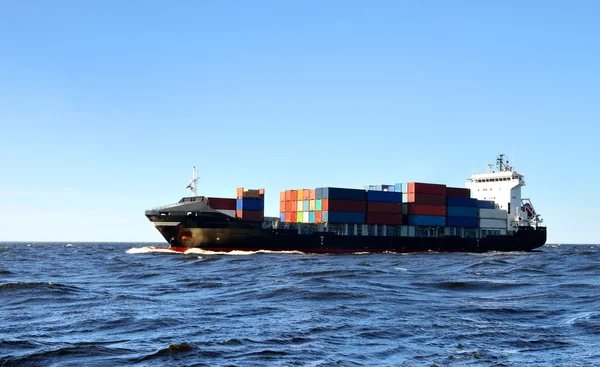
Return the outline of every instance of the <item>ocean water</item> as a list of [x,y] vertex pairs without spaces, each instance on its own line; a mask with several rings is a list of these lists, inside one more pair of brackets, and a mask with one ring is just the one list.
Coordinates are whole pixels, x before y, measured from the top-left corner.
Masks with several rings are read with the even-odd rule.
[[177,253],[151,248],[152,244],[88,243],[0,243],[0,366],[438,366],[600,366],[600,245],[548,245],[535,252],[474,254],[458,253],[316,255],[297,253],[247,253],[225,254],[199,252]]

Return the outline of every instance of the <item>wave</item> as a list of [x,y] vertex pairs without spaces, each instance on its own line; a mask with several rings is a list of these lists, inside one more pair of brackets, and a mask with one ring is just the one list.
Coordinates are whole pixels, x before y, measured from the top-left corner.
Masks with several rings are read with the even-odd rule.
[[258,254],[305,254],[304,252],[298,251],[277,251],[267,250],[249,251],[235,250],[226,252],[206,250],[199,248],[190,248],[184,251],[178,251],[165,247],[145,246],[143,247],[126,249],[126,253],[131,254],[158,253],[185,254],[214,255],[220,255],[243,256]]
[[77,293],[85,291],[84,289],[74,286],[67,285],[59,283],[49,282],[17,282],[13,283],[8,283],[0,284],[0,292],[6,291],[8,292],[12,292],[16,290],[24,290],[35,289],[48,290],[53,292],[66,293]]

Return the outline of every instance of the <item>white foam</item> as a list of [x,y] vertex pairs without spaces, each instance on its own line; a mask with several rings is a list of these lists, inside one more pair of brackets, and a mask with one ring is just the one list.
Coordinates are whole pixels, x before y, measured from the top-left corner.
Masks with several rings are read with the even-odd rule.
[[408,271],[408,269],[399,267],[397,267],[394,269],[404,271]]
[[177,253],[179,252],[166,248],[150,246],[143,246],[145,247],[135,248],[131,248],[126,251],[126,253],[131,254],[149,253],[153,252],[170,253]]

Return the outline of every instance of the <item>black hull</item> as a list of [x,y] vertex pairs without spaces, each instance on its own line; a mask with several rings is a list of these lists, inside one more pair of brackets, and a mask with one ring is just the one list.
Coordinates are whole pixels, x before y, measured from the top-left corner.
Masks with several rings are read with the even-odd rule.
[[[148,215],[149,219],[156,224],[158,229],[173,249],[200,248],[204,250],[220,252],[241,251],[298,251],[306,253],[407,252],[425,252],[430,251],[447,252],[530,251],[546,244],[546,229],[542,228],[523,227],[513,235],[501,236],[489,236],[481,239],[452,237],[350,236],[337,235],[329,233],[298,234],[296,230],[284,230],[262,229],[261,225],[223,216],[219,212],[200,216],[160,216]],[[161,221],[171,223],[171,225],[160,225]]]

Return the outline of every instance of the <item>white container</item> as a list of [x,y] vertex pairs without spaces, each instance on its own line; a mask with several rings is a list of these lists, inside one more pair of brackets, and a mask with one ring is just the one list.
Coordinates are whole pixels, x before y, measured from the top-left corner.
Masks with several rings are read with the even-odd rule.
[[479,218],[482,219],[501,219],[505,221],[506,221],[507,217],[507,212],[503,210],[499,209],[479,209]]
[[304,211],[303,214],[303,218],[302,222],[304,223],[308,223],[310,222],[309,213],[308,211]]
[[479,227],[483,229],[507,229],[507,221],[504,219],[480,219]]
[[221,210],[217,209],[216,211],[227,215],[234,218],[236,217],[236,211],[234,210]]
[[303,207],[303,201],[299,201],[298,200],[297,205],[296,211],[298,212],[302,212],[304,208]]

